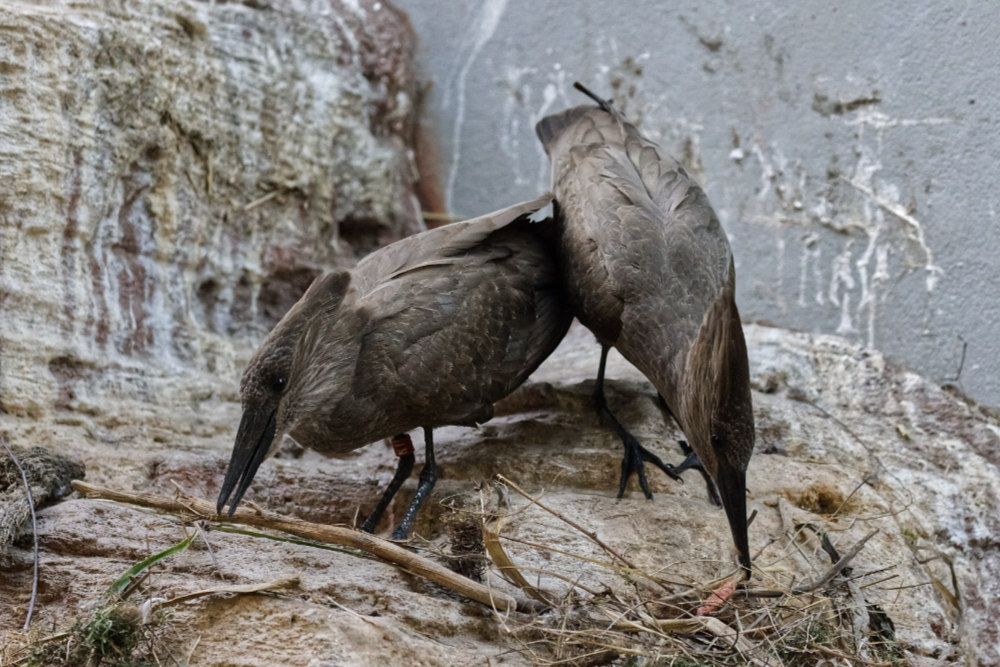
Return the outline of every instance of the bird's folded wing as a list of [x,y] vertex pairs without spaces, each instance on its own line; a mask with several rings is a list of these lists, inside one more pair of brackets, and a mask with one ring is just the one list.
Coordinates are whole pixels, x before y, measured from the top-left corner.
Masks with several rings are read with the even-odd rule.
[[482,243],[489,235],[521,218],[547,206],[553,198],[549,192],[534,199],[509,206],[476,218],[443,226],[406,238],[376,251],[361,260],[354,270],[355,286],[363,294],[384,284],[388,279],[428,263],[432,263],[464,253]]

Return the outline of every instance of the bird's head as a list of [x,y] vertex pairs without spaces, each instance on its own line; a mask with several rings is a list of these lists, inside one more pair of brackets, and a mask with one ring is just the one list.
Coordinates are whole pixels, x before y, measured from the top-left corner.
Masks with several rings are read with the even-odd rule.
[[731,272],[729,283],[708,313],[688,360],[689,377],[685,398],[689,423],[685,425],[685,432],[702,465],[714,480],[727,516],[741,565],[749,578],[750,564],[746,509],[746,471],[754,449],[755,433],[746,344],[734,297],[733,281]]
[[243,412],[230,461],[217,502],[217,510],[220,514],[232,494],[229,515],[233,514],[262,462],[276,450],[288,428],[291,412],[290,407],[295,401],[295,381],[301,364],[295,364],[303,334],[317,317],[333,313],[342,301],[350,281],[351,274],[346,271],[333,271],[317,278],[303,296],[271,331],[254,354],[243,374],[240,387]]
[[742,568],[749,578],[751,562],[749,548],[746,506],[746,471],[754,446],[755,434],[750,395],[748,385],[745,397],[734,395],[724,397],[726,401],[715,407],[710,422],[709,449],[714,460],[708,470],[714,480],[727,517]]

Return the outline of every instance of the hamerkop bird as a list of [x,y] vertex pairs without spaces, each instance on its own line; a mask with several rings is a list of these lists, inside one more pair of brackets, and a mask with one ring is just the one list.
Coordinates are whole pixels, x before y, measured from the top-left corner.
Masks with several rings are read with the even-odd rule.
[[[635,471],[648,498],[643,462],[652,462],[673,477],[684,467],[699,466],[715,481],[746,576],[750,576],[745,493],[745,472],[755,441],[746,346],[735,299],[735,277],[732,253],[724,232],[704,193],[676,161],[644,137],[607,102],[575,84],[599,104],[579,106],[541,119],[535,129],[551,161],[560,237],[559,246],[561,269],[575,314],[595,335],[603,347],[594,398],[598,411],[610,420],[625,445],[619,498],[629,475]],[[607,408],[602,389],[607,352],[612,345],[649,378],[683,431],[695,455],[677,469],[667,465],[640,446]]]
[[[431,429],[444,425],[474,425],[492,418],[492,404],[516,389],[561,341],[572,318],[554,259],[554,221],[531,222],[527,217],[551,202],[551,194],[480,217],[430,230],[381,248],[361,260],[353,270],[335,270],[316,279],[304,295],[265,338],[243,374],[241,385],[243,414],[218,502],[219,513],[231,495],[230,514],[235,510],[261,464],[287,433],[302,445],[329,454],[344,453],[377,440],[424,427],[426,458],[415,499],[392,537],[404,540],[416,513],[437,480]],[[401,455],[395,477],[362,527],[371,533],[390,500],[413,468],[412,447]]]

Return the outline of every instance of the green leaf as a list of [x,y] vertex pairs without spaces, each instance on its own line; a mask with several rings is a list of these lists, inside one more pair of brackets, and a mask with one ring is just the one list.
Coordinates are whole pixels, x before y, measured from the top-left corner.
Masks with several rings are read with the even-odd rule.
[[168,557],[186,550],[197,534],[197,532],[193,532],[184,539],[184,540],[157,554],[155,554],[132,566],[117,580],[111,586],[107,592],[111,595],[118,595],[140,574],[152,565]]

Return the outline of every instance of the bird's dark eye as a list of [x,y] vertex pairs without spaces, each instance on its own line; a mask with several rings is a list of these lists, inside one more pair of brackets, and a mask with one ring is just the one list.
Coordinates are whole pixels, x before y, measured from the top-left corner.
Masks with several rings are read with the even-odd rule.
[[284,389],[284,388],[287,383],[287,378],[282,376],[278,376],[273,381],[273,386],[276,390],[280,391]]
[[713,434],[711,436],[711,443],[713,447],[718,448],[721,446],[721,441],[720,439],[717,435]]

